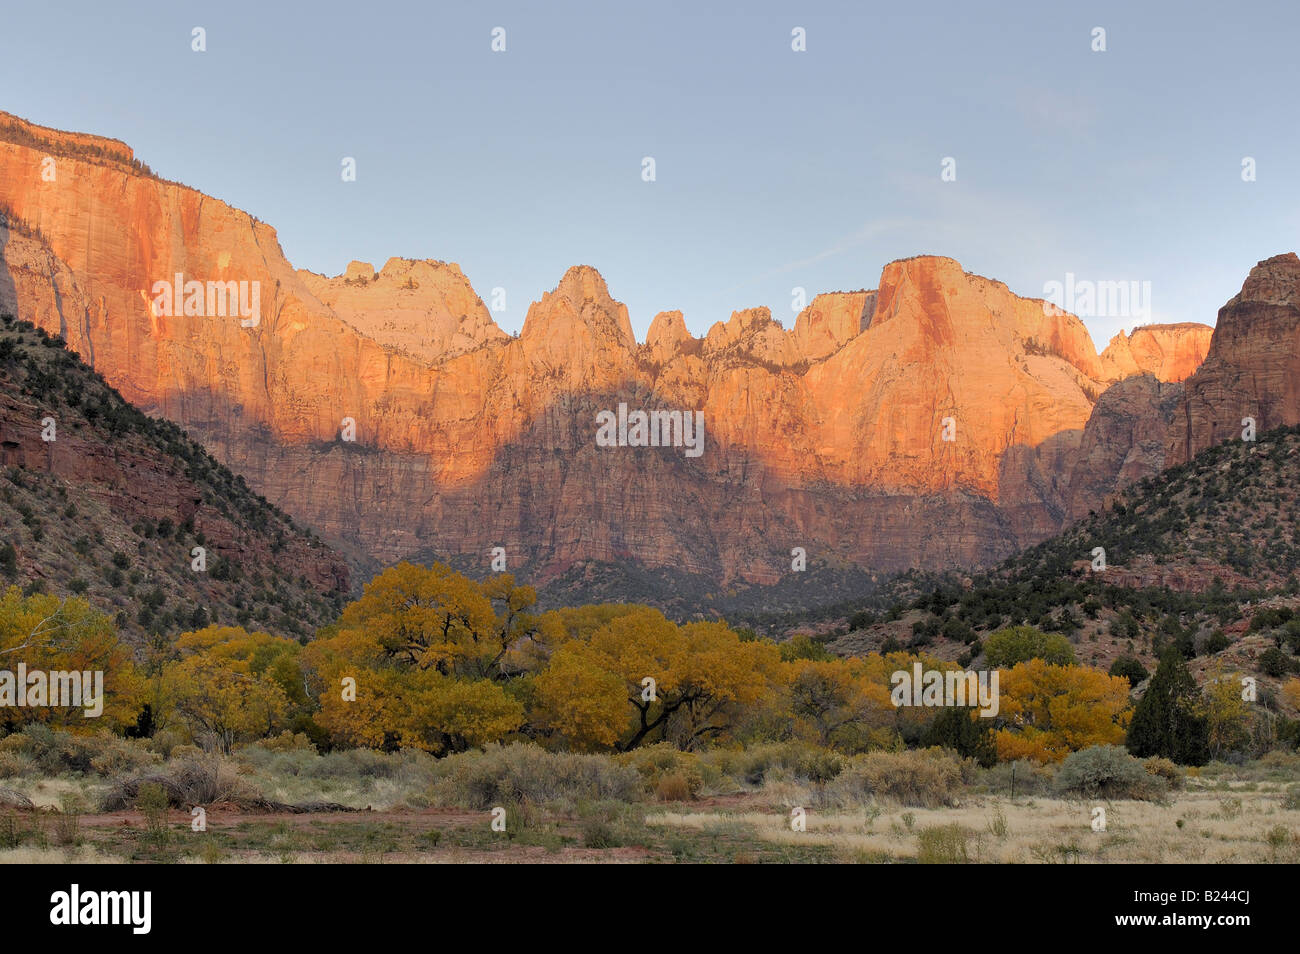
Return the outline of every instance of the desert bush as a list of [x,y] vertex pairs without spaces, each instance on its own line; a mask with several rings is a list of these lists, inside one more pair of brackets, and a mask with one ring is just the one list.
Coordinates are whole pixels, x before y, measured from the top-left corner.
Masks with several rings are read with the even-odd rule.
[[[665,742],[640,748],[616,757],[618,763],[634,768],[645,782],[647,791],[653,791],[662,801],[679,801],[695,798],[704,786],[704,777],[700,757],[693,752],[683,752]],[[686,794],[679,794],[684,787]]]
[[21,752],[0,750],[0,778],[13,778],[22,776],[31,772],[35,766],[33,760]]
[[1275,749],[1261,756],[1258,760],[1258,765],[1267,775],[1283,778],[1300,775],[1300,752]]
[[293,747],[267,746],[264,741],[240,748],[235,754],[237,760],[267,774],[285,776],[298,776],[321,780],[363,780],[390,779],[402,772],[403,768],[420,757],[412,750],[404,750],[399,753],[388,753],[364,748],[336,750],[321,756],[311,749]]
[[923,828],[917,833],[918,849],[917,862],[923,864],[951,864],[968,863],[970,859],[967,844],[971,836],[970,832],[962,826],[957,824],[944,825]]
[[686,801],[694,798],[695,794],[692,790],[690,779],[681,773],[660,776],[654,784],[654,792],[657,799],[662,802]]
[[168,763],[161,771],[144,776],[133,776],[115,779],[102,799],[102,808],[105,812],[121,810],[137,803],[143,792],[153,799],[155,790],[161,790],[171,806],[189,809],[196,805],[209,805],[221,802],[254,802],[259,798],[236,773],[232,766],[214,757],[197,760],[187,759]]
[[76,733],[39,724],[30,724],[23,729],[0,740],[0,753],[18,754],[30,760],[41,774],[48,776],[67,774],[91,774],[106,776],[136,771],[158,764],[161,759],[138,740],[126,739],[103,732],[88,734]]
[[889,799],[910,807],[936,808],[953,805],[962,780],[962,768],[958,758],[942,750],[913,750],[898,752],[873,752],[853,760],[836,780],[835,786],[838,791],[859,799],[869,797]]
[[1153,756],[1142,760],[1146,771],[1152,775],[1163,779],[1171,790],[1177,790],[1182,789],[1185,777],[1182,769],[1169,759],[1157,756]]
[[0,813],[0,849],[10,849],[17,848],[22,840],[23,830],[19,823],[17,813],[9,809],[2,809]]
[[304,751],[315,753],[316,747],[305,733],[294,733],[284,729],[279,735],[262,740],[257,743],[260,747],[273,752]]
[[636,769],[619,763],[605,755],[549,752],[533,744],[513,744],[509,746],[491,745],[485,749],[456,754],[440,760],[434,765],[433,800],[435,804],[449,804],[478,809],[525,801],[540,805],[560,801],[616,799],[630,801],[644,797],[644,783]]
[[584,847],[595,849],[605,849],[619,847],[621,841],[614,829],[605,819],[592,816],[583,819],[580,825],[582,840]]
[[762,785],[774,772],[792,779],[816,783],[825,782],[837,777],[845,767],[845,759],[831,750],[807,743],[788,742],[784,743],[769,743],[753,746],[741,752],[722,753],[710,753],[708,759],[717,761],[713,763],[725,767],[724,771],[740,782],[750,785]]
[[166,843],[170,835],[167,816],[170,800],[170,794],[164,786],[158,782],[146,781],[137,785],[134,795],[134,807],[144,815],[146,838],[156,847],[160,847]]
[[1157,800],[1167,792],[1168,784],[1163,778],[1148,771],[1144,763],[1117,746],[1093,746],[1070,754],[1062,763],[1055,778],[1055,789],[1062,794],[1093,798],[1119,799]]
[[54,840],[56,844],[64,846],[75,846],[81,842],[81,837],[79,825],[81,815],[85,807],[85,802],[80,793],[70,792],[63,795],[61,799],[61,811],[54,819]]

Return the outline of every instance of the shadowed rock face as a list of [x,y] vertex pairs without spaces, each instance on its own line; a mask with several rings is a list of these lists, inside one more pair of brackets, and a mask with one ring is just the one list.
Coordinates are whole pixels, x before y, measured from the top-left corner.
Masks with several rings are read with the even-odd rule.
[[1182,401],[1166,436],[1166,465],[1180,464],[1211,445],[1242,436],[1243,418],[1253,418],[1259,431],[1300,422],[1300,260],[1294,252],[1259,262],[1247,277],[1240,293],[1220,309],[1213,339],[1204,363],[1186,382]]
[[[270,227],[202,193],[142,174],[121,143],[95,151],[94,140],[31,127],[24,135],[0,136],[0,202],[39,233],[4,245],[0,300],[68,341],[135,405],[178,421],[259,491],[359,561],[391,562],[413,553],[479,554],[504,545],[513,569],[526,561],[544,577],[582,559],[625,560],[768,583],[789,570],[791,547],[804,547],[810,558],[886,570],[982,564],[1056,531],[1069,513],[1073,466],[1099,393],[1130,372],[1182,377],[1195,355],[1196,326],[1142,329],[1098,355],[1083,323],[939,257],[925,256],[889,263],[874,290],[817,295],[787,331],[763,307],[741,310],[695,339],[677,311],[657,315],[643,345],[595,268],[577,266],[530,308],[519,337],[505,335],[455,264],[392,259],[379,270],[356,262],[334,279],[291,268]],[[595,414],[618,405],[705,413],[705,451],[696,459],[673,447],[597,447]],[[156,315],[150,305],[154,282],[183,280],[260,283],[260,320],[250,328],[230,316]],[[41,159],[56,155],[57,181],[42,181]],[[340,440],[345,418],[355,423],[355,442]]]

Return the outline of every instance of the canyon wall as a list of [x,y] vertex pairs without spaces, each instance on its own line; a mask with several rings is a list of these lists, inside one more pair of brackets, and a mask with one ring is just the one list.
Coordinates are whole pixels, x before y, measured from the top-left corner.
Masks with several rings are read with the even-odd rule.
[[[1082,322],[932,255],[886,264],[873,291],[818,294],[787,331],[763,307],[740,310],[695,339],[678,311],[656,315],[643,344],[595,268],[576,265],[530,308],[519,336],[504,334],[457,265],[436,261],[355,262],[334,278],[292,268],[272,228],[223,202],[147,174],[122,143],[48,130],[0,114],[0,201],[14,225],[0,234],[0,305],[57,333],[140,409],[177,421],[261,493],[362,565],[374,566],[419,553],[486,557],[491,547],[504,546],[511,568],[528,565],[540,579],[582,560],[634,560],[732,579],[769,583],[790,570],[790,549],[803,546],[810,559],[882,570],[971,566],[988,562],[1057,531],[1079,508],[1070,495],[1104,496],[1110,478],[1086,481],[1076,467],[1081,454],[1121,480],[1146,470],[1085,429],[1106,386],[1146,373],[1170,383],[1189,377],[1209,347],[1210,328],[1194,325],[1150,326],[1119,337],[1099,356]],[[630,409],[704,411],[705,452],[692,458],[679,447],[598,447],[595,416],[624,402]],[[254,324],[234,314],[159,314],[153,287],[179,276],[185,281],[258,283],[261,309]],[[1146,447],[1150,423],[1124,432]]]

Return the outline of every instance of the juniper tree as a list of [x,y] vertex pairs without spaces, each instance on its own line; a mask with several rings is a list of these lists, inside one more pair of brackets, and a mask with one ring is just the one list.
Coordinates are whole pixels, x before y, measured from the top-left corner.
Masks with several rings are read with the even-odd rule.
[[1201,711],[1199,691],[1182,655],[1177,646],[1170,646],[1165,651],[1145,694],[1136,709],[1128,730],[1126,745],[1130,753],[1138,757],[1163,756],[1181,764],[1202,765],[1209,761],[1207,721]]

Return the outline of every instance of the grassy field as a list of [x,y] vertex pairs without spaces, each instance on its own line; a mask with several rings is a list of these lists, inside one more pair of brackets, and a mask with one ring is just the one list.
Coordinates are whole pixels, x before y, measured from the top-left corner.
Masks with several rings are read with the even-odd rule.
[[[1150,766],[1170,778],[1138,798],[1090,796],[1061,790],[1062,771],[1024,763],[983,769],[938,749],[839,758],[798,744],[694,754],[657,747],[623,756],[556,754],[533,746],[498,747],[437,760],[418,752],[380,753],[357,749],[321,755],[301,745],[251,746],[223,760],[182,746],[165,758],[140,744],[118,741],[88,761],[86,740],[47,732],[0,748],[0,862],[287,863],[650,863],[1295,863],[1300,861],[1300,755],[1278,752],[1239,766],[1217,764],[1186,771]],[[202,806],[206,830],[194,831],[194,805]],[[1094,830],[1099,808],[1104,812],[1104,830]]]
[[1262,786],[1251,789],[1189,791],[1165,804],[1130,801],[1105,802],[1107,830],[1092,830],[1092,803],[1052,798],[973,796],[959,807],[932,809],[876,806],[860,811],[806,811],[806,831],[792,831],[789,813],[766,792],[654,807],[627,803],[594,803],[569,811],[533,809],[529,818],[493,832],[490,813],[435,808],[336,813],[244,813],[219,807],[208,812],[206,832],[192,832],[190,813],[172,810],[158,832],[144,814],[135,810],[68,817],[52,813],[0,816],[0,840],[17,835],[17,846],[0,850],[0,862],[365,863],[647,863],[1110,863],[1300,863],[1300,807],[1285,808],[1280,794]]

